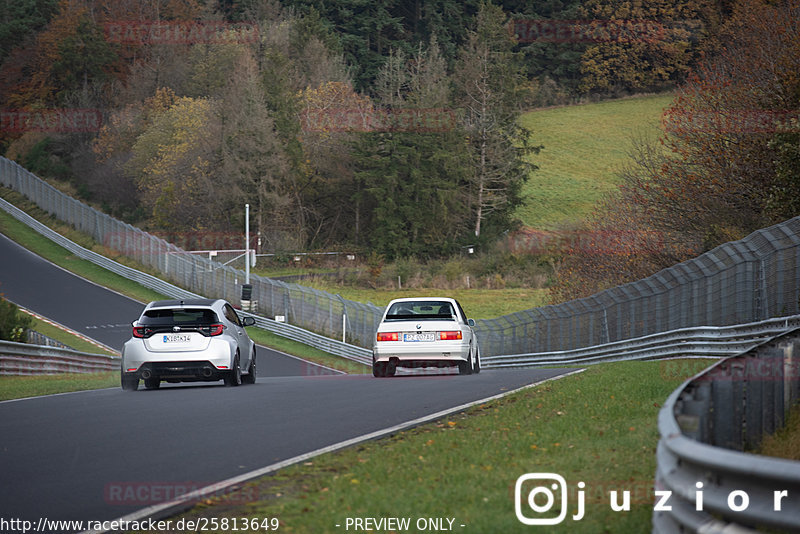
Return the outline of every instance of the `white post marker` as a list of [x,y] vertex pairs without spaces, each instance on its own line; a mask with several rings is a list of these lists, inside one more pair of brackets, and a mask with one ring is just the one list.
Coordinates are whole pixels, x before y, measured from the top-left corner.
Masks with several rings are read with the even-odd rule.
[[248,284],[250,283],[250,259],[249,236],[249,204],[245,204],[245,242],[246,250],[245,258],[246,272],[246,278],[245,283]]

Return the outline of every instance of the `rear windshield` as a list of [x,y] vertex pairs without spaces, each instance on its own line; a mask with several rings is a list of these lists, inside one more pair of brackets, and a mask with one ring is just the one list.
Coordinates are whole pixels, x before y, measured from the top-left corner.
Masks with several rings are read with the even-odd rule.
[[445,320],[454,319],[455,315],[453,307],[451,303],[446,301],[407,301],[395,303],[390,307],[386,316],[386,320]]
[[138,323],[143,326],[197,326],[208,325],[220,322],[215,312],[210,309],[200,309],[183,308],[179,309],[161,309],[147,310]]

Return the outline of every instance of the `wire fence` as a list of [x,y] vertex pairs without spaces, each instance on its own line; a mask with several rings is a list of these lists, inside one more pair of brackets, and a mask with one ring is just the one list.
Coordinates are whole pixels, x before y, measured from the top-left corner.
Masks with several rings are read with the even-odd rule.
[[532,309],[481,322],[481,347],[485,354],[519,354],[570,350],[685,328],[700,326],[722,326],[747,323],[797,314],[800,297],[800,216],[756,232],[741,240],[724,244],[698,257],[663,270],[647,278],[607,290],[588,297],[561,304]]
[[[212,298],[223,298],[233,303],[239,303],[245,281],[245,272],[201,256],[194,255],[160,238],[105,214],[63,193],[12,161],[0,157],[0,184],[21,193],[41,208],[60,220],[89,235],[105,248],[120,253],[157,272],[159,276],[188,290]],[[319,290],[255,275],[250,275],[252,312],[267,317],[283,316],[286,322],[329,337],[369,348],[383,309],[372,304],[356,302]]]
[[[800,297],[800,221],[799,217],[754,233],[742,240],[725,244],[696,258],[664,270],[648,278],[604,291],[590,297],[561,304],[535,308],[492,319],[476,320],[482,356],[537,353],[569,350],[696,326],[721,326],[746,323],[797,314]],[[59,191],[12,161],[0,157],[0,184],[21,193],[55,217],[92,236],[95,241],[146,266],[164,278],[190,291],[209,297],[239,302],[245,278],[244,271],[189,253],[166,241],[107,215]],[[334,339],[370,348],[383,309],[371,303],[360,303],[323,291],[256,275],[250,275],[252,312],[268,317],[283,316],[288,323]]]

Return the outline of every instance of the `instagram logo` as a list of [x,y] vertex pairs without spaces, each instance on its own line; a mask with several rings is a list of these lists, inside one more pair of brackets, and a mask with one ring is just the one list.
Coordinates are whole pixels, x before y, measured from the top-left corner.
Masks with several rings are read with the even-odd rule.
[[[560,475],[553,473],[527,473],[517,479],[514,492],[515,512],[518,520],[522,523],[528,525],[554,525],[562,523],[567,515],[567,491],[566,480]],[[578,513],[573,516],[573,520],[580,520],[584,514],[584,501],[583,492],[579,490]],[[581,481],[577,486],[582,489],[586,485]],[[555,509],[556,501],[560,505]],[[531,511],[537,516],[531,516]],[[526,504],[527,508],[523,509]]]

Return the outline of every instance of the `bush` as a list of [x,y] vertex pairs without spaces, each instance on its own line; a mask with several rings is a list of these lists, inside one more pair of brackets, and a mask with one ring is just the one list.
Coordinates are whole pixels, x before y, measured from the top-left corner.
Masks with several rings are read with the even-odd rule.
[[21,313],[16,305],[0,297],[0,340],[19,342],[25,342],[27,339],[27,332],[31,325],[32,321],[31,317]]

